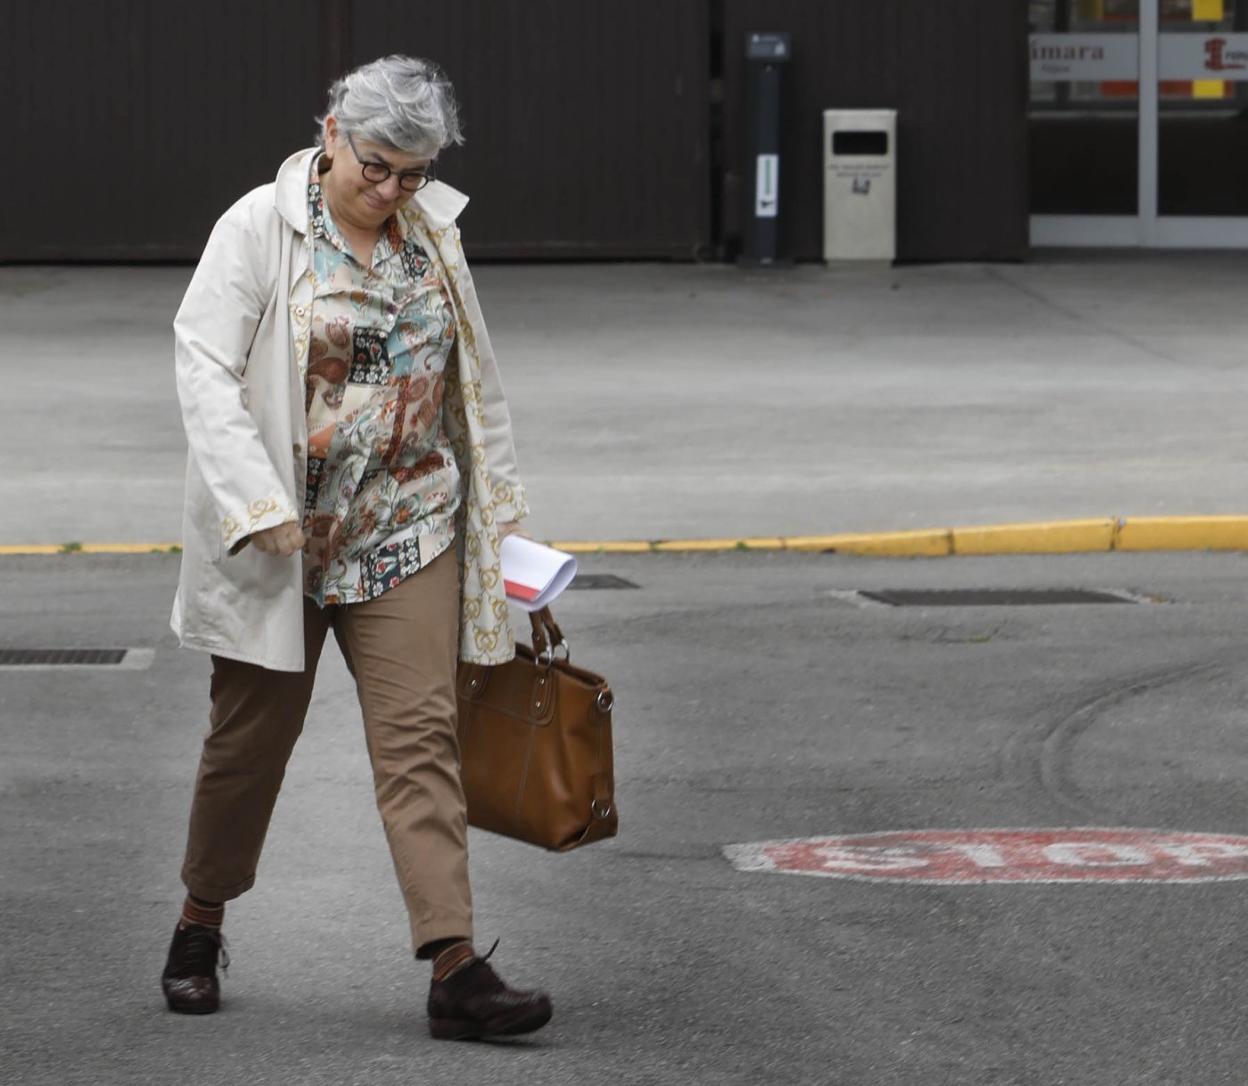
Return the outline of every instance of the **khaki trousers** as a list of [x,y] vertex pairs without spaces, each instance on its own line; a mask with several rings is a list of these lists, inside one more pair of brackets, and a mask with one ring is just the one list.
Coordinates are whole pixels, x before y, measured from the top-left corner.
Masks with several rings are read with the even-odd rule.
[[287,673],[213,656],[210,729],[204,743],[193,799],[183,879],[191,895],[206,901],[226,901],[252,887],[261,849],[290,753],[302,729],[313,687],[317,662],[328,631],[331,627],[357,686],[379,810],[410,919],[414,947],[442,938],[472,938],[472,907],[468,873],[466,807],[459,774],[455,688],[459,611],[458,567],[453,547],[422,570],[370,602],[322,608],[305,599],[305,672]]

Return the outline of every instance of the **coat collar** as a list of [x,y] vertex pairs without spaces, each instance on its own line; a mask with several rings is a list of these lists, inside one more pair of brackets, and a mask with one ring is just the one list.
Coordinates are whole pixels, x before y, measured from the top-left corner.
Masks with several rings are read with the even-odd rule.
[[[309,227],[307,191],[312,162],[321,149],[313,147],[296,152],[283,162],[277,174],[275,190],[275,206],[281,216],[299,233],[306,234]],[[417,210],[426,222],[435,229],[447,227],[454,222],[468,202],[468,197],[448,184],[435,180],[413,195],[404,208]]]

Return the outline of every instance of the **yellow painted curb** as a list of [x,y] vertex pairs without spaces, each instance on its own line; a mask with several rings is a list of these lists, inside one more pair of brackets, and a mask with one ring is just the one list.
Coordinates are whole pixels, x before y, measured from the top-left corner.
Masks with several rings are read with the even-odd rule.
[[162,543],[158,544],[82,544],[81,553],[94,554],[134,554],[157,553],[181,553],[181,544]]
[[37,555],[56,555],[89,554],[97,555],[150,554],[156,553],[171,554],[182,552],[180,544],[167,543],[109,544],[81,544],[73,542],[61,544],[0,545],[0,556]]
[[600,542],[584,541],[549,541],[547,545],[571,554],[592,553],[650,553],[653,549],[653,543],[646,541],[604,541]]
[[[1064,554],[1113,551],[1248,550],[1248,515],[1113,518],[956,527],[948,529],[874,533],[847,533],[819,536],[665,540],[550,541],[549,545],[573,554],[707,553],[733,551],[789,551],[888,557],[929,557],[1028,554]],[[0,555],[137,554],[169,554],[181,551],[178,543],[99,544],[58,544],[0,545]]]
[[1205,517],[1164,517],[1126,518],[1121,522],[1114,549],[1126,551],[1189,550],[1248,550],[1248,516],[1209,516]]
[[797,537],[786,540],[787,549],[805,552],[834,553],[887,557],[944,557],[952,553],[949,530],[927,530],[868,534],[846,534],[817,537]]
[[1112,549],[1117,522],[1109,518],[1095,520],[1044,522],[955,528],[951,531],[954,555],[975,556],[1010,554],[1054,554],[1105,551]]
[[705,552],[739,550],[780,550],[789,549],[785,539],[777,537],[765,538],[686,540],[671,540],[655,541],[650,548],[656,552]]

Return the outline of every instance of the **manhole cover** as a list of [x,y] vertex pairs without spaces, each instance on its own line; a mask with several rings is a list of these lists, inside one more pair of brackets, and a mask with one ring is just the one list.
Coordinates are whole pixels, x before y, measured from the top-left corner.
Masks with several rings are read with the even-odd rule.
[[587,590],[630,589],[640,588],[636,584],[618,576],[607,574],[578,574],[570,584],[568,589]]
[[1089,604],[1129,604],[1137,602],[1126,596],[1110,592],[1079,589],[1051,589],[1045,590],[1009,589],[904,590],[900,589],[860,590],[859,596],[891,606],[900,607],[984,607]]

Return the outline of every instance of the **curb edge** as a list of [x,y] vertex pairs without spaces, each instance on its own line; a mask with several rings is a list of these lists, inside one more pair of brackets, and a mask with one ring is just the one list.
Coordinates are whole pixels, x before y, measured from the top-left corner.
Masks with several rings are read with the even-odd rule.
[[[614,540],[552,540],[550,545],[573,554],[704,553],[735,551],[782,551],[886,557],[936,557],[1162,551],[1248,551],[1248,515],[1125,517],[997,524],[921,530],[786,537],[776,536],[708,539]],[[181,553],[177,543],[66,543],[56,544],[0,545],[0,557],[31,555],[117,555]]]

